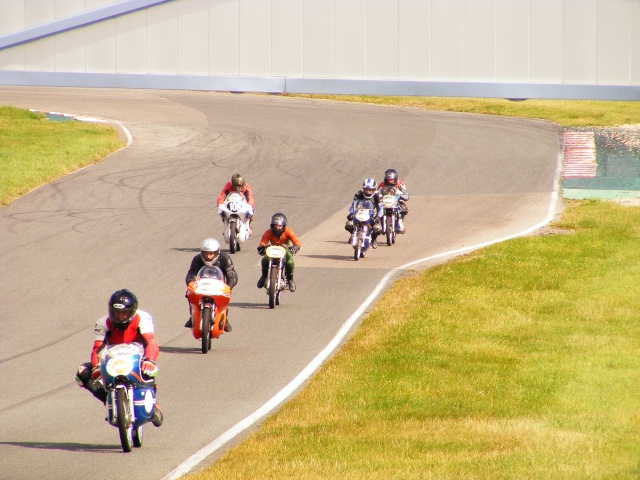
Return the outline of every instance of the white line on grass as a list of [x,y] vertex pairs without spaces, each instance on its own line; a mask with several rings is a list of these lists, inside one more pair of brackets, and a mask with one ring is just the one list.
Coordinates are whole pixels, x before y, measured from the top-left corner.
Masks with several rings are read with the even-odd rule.
[[210,443],[189,457],[175,469],[166,475],[162,480],[176,480],[191,470],[207,457],[222,447],[242,432],[256,423],[284,402],[290,396],[307,380],[312,376],[315,372],[339,346],[357,321],[377,298],[391,278],[400,272],[419,264],[444,257],[453,256],[486,247],[493,244],[502,242],[528,234],[546,225],[554,218],[559,197],[558,193],[560,176],[562,169],[562,156],[559,152],[554,180],[553,191],[550,197],[546,218],[540,222],[519,233],[494,240],[433,255],[425,258],[410,262],[395,268],[386,274],[371,293],[353,314],[349,317],[326,347],[288,384],[273,397],[251,414],[229,429]]

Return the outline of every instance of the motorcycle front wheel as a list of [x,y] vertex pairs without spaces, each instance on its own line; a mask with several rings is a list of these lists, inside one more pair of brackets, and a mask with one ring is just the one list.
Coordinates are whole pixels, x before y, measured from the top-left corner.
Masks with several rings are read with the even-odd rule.
[[134,428],[133,431],[133,437],[132,435],[133,443],[133,447],[139,448],[142,447],[143,441],[143,426],[141,425],[139,426]]
[[229,235],[230,253],[237,253],[235,252],[240,249],[238,247],[237,234],[237,220],[233,219],[229,221]]
[[123,452],[131,452],[133,443],[132,432],[133,429],[130,421],[129,402],[124,388],[118,388],[116,392],[117,422],[121,444],[122,446]]
[[395,230],[394,223],[391,217],[386,215],[385,220],[385,226],[387,245],[390,246],[394,243]]
[[358,242],[354,248],[354,258],[357,262],[361,256],[362,250],[361,245],[359,239]]
[[201,316],[202,316],[201,346],[201,350],[204,355],[210,350],[211,346],[211,336],[212,314],[212,309],[205,306],[202,310]]
[[279,273],[277,265],[273,265],[270,271],[270,280],[268,292],[269,298],[269,308],[272,309],[276,306],[276,297],[278,293],[278,275]]

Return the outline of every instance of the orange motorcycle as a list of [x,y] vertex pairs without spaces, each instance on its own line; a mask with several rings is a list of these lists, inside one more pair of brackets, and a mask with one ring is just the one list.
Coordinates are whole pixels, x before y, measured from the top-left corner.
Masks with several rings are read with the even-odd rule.
[[221,269],[216,266],[206,266],[201,268],[194,281],[189,283],[186,296],[189,302],[192,318],[192,331],[194,338],[201,340],[201,350],[204,355],[211,349],[212,338],[218,338],[224,331],[227,319],[228,306],[231,296],[231,289],[225,282],[225,278]]

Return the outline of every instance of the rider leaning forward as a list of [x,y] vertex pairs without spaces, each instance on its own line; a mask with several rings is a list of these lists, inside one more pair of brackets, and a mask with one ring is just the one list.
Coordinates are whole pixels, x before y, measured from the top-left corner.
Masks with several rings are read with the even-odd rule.
[[[107,393],[103,387],[99,362],[99,352],[108,345],[116,345],[124,343],[138,342],[144,346],[145,352],[141,367],[142,374],[149,378],[155,378],[158,371],[156,364],[156,360],[159,354],[159,348],[155,339],[153,319],[149,313],[138,309],[138,301],[136,295],[127,289],[121,289],[112,294],[108,302],[108,313],[96,321],[94,328],[95,337],[91,357],[91,361],[80,365],[76,377],[77,383],[91,392],[96,398],[105,404],[107,397]],[[151,420],[154,426],[159,427],[163,422],[163,415],[160,407],[157,403]]]
[[[371,200],[374,204],[376,209],[376,213],[373,219],[373,230],[371,236],[371,247],[376,250],[377,246],[377,238],[380,234],[382,230],[380,219],[382,212],[381,197],[377,189],[376,181],[372,178],[366,178],[362,185],[362,189],[355,193],[353,198],[353,202],[360,200]],[[345,226],[345,230],[352,234],[348,242],[351,243],[355,230],[353,219],[354,218],[353,203],[352,202]]]
[[279,245],[287,247],[286,251],[285,272],[289,289],[293,293],[296,287],[293,276],[295,267],[293,257],[294,254],[298,252],[301,246],[301,242],[291,228],[287,226],[287,217],[282,213],[277,213],[272,216],[269,229],[265,231],[257,248],[259,254],[263,256],[261,263],[262,271],[262,275],[257,283],[257,288],[263,288],[268,274],[269,259],[265,254],[267,245]]
[[384,181],[379,184],[378,188],[379,190],[385,187],[391,187],[395,189],[395,193],[398,197],[398,204],[400,209],[398,223],[398,227],[399,233],[404,234],[405,232],[405,228],[403,222],[403,218],[407,216],[409,210],[405,202],[410,198],[406,188],[405,183],[398,178],[398,172],[394,169],[390,168],[385,171]]
[[[190,267],[185,278],[185,282],[187,286],[196,279],[197,274],[203,266],[216,266],[220,268],[224,274],[225,278],[225,282],[232,290],[238,281],[238,276],[236,272],[230,255],[221,252],[219,242],[212,238],[206,238],[201,245],[199,254],[193,257]],[[190,310],[190,317],[184,326],[187,328],[193,328],[192,319]],[[224,331],[229,333],[232,329],[227,318]],[[192,309],[190,303],[188,308]]]
[[[237,173],[231,176],[231,180],[224,185],[217,199],[217,207],[224,203],[225,198],[231,193],[242,193],[245,197],[248,204],[255,209],[255,202],[253,193],[249,185],[241,174]],[[219,214],[224,222],[224,215],[223,213]],[[252,221],[252,217],[250,217],[250,224]]]

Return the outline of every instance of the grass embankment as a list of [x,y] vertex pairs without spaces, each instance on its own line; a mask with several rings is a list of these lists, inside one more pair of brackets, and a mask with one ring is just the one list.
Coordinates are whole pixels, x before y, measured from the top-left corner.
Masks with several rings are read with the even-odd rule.
[[639,479],[640,473],[640,302],[637,291],[640,280],[637,249],[640,242],[640,209],[592,201],[569,206],[555,226],[566,233],[522,238],[495,245],[424,272],[399,280],[383,297],[345,346],[321,369],[300,394],[269,419],[249,439],[233,449],[207,471],[188,479],[397,479]]
[[298,97],[335,100],[418,108],[432,110],[520,117],[541,119],[555,122],[564,127],[600,126],[605,127],[640,123],[640,102],[624,101],[545,100],[510,101],[505,99],[477,98],[410,97],[395,97],[340,95],[290,95]]
[[16,198],[43,184],[98,161],[123,145],[118,133],[111,125],[75,121],[57,122],[47,120],[43,114],[6,106],[0,106],[0,204],[6,205]]

